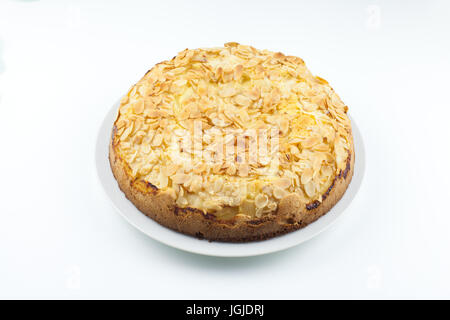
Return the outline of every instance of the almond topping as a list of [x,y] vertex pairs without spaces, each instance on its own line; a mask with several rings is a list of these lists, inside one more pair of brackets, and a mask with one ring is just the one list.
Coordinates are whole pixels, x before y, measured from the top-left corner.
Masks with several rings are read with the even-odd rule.
[[234,100],[236,104],[237,104],[241,106],[246,107],[250,106],[251,102],[252,102],[251,99],[246,96],[242,95],[237,95]]
[[278,179],[274,181],[274,185],[282,189],[286,189],[290,187],[291,185],[291,179],[284,177],[279,179]]
[[160,63],[152,69],[122,98],[115,124],[113,146],[129,167],[132,178],[152,183],[175,199],[176,206],[197,208],[205,212],[216,212],[218,217],[248,219],[265,215],[276,210],[281,200],[292,193],[299,195],[299,199],[306,204],[314,200],[321,200],[321,194],[328,189],[340,170],[345,170],[347,158],[352,149],[351,124],[346,114],[348,109],[325,80],[312,76],[302,59],[230,42],[224,47],[207,49],[183,50],[174,59]]
[[153,139],[152,144],[153,147],[157,147],[161,145],[163,139],[163,135],[161,134],[156,134]]
[[306,194],[310,197],[313,197],[315,194],[315,189],[316,189],[314,184],[313,181],[310,181],[304,185],[305,190]]
[[227,84],[225,84],[219,91],[219,95],[224,98],[228,97],[232,97],[232,96],[236,95],[237,91],[233,84],[231,83]]
[[183,184],[188,181],[189,177],[188,175],[182,173],[178,173],[176,174],[171,176],[171,179],[174,183],[179,184]]
[[255,199],[255,206],[258,208],[264,208],[268,203],[268,199],[267,195],[263,194],[258,194]]
[[273,190],[273,194],[276,199],[281,199],[288,194],[287,193],[284,189],[283,189],[279,187],[275,186]]
[[301,183],[304,185],[311,181],[313,174],[313,170],[310,168],[308,168],[304,170],[301,176]]

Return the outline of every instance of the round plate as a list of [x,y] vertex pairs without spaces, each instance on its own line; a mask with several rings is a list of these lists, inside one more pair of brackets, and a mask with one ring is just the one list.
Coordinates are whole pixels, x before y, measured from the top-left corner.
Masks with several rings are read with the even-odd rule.
[[96,148],[96,165],[100,182],[106,194],[120,214],[135,227],[150,237],[167,245],[190,252],[205,255],[227,257],[239,257],[261,255],[286,249],[306,241],[317,235],[331,225],[348,207],[355,196],[361,184],[364,173],[365,159],[365,153],[361,134],[354,120],[351,121],[356,155],[355,160],[354,175],[348,188],[341,200],[326,214],[314,222],[303,228],[293,232],[267,240],[244,243],[234,243],[212,242],[202,240],[176,232],[159,224],[142,213],[125,197],[124,193],[120,190],[111,170],[108,157],[109,145],[113,123],[119,106],[118,101],[106,115],[98,134]]

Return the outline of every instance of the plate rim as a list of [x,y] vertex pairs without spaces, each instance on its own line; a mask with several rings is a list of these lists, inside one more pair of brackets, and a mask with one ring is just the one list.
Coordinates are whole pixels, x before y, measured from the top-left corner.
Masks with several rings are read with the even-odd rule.
[[[365,173],[365,148],[361,132],[354,119],[350,116],[355,149],[355,166],[352,180],[343,196],[331,210],[314,222],[305,227],[289,233],[265,240],[240,243],[219,242],[200,239],[169,229],[146,216],[141,212],[128,200],[120,189],[112,173],[109,162],[108,151],[112,125],[120,103],[119,99],[108,111],[102,121],[96,137],[95,152],[95,158],[96,176],[103,192],[118,213],[131,225],[154,240],[176,249],[200,255],[220,257],[246,257],[257,256],[286,250],[305,242],[317,236],[334,224],[349,208],[357,195],[362,183]],[[120,199],[116,199],[113,191],[108,192],[108,186],[121,195]],[[129,208],[130,212],[123,212],[123,205]],[[161,231],[155,234],[150,233],[150,230]],[[106,184],[112,182],[112,186]]]

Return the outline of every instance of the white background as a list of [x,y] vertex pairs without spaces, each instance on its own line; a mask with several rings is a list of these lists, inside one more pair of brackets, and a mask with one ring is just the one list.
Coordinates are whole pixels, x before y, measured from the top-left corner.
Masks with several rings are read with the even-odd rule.
[[[0,0],[0,298],[233,298],[237,299],[362,298],[450,298],[450,148],[449,43],[450,17],[449,2],[427,1],[279,1],[36,1]],[[114,102],[154,64],[170,58],[185,48],[218,46],[229,40],[302,57],[312,72],[327,79],[350,108],[350,113],[362,131],[367,154],[366,173],[360,192],[344,216],[326,232],[306,243],[285,251],[260,257],[232,259],[207,257],[183,252],[155,242],[135,229],[117,214],[100,188],[94,165],[94,146],[101,121]]]

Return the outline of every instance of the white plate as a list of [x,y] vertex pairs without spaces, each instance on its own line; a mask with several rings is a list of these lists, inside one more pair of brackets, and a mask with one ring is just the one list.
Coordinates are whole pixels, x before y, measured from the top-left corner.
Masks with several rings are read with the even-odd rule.
[[306,241],[317,235],[331,225],[347,209],[360,187],[364,173],[365,161],[365,153],[361,134],[353,118],[352,124],[356,154],[353,179],[343,197],[329,212],[313,223],[299,230],[267,240],[247,243],[232,243],[210,242],[206,240],[202,240],[179,233],[162,226],[143,214],[127,199],[119,188],[110,168],[108,157],[108,147],[113,123],[118,107],[117,102],[107,114],[102,124],[98,135],[96,147],[96,165],[100,182],[106,194],[121,215],[135,227],[150,237],[167,245],[190,252],[205,255],[227,257],[240,257],[261,255],[286,249]]

